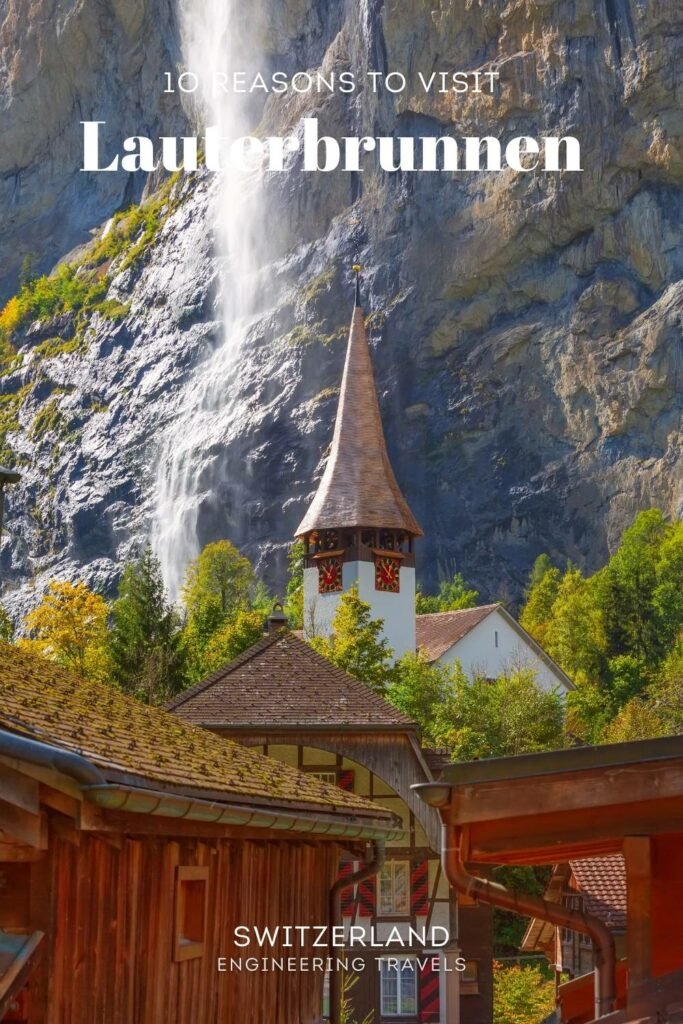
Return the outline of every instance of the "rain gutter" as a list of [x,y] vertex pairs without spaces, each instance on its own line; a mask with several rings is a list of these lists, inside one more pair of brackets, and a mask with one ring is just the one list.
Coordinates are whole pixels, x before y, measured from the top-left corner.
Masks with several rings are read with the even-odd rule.
[[357,820],[350,815],[341,820],[339,815],[312,812],[310,817],[303,813],[271,812],[149,789],[108,783],[102,772],[82,755],[49,744],[0,729],[0,755],[20,760],[61,773],[77,783],[85,799],[106,810],[121,811],[214,824],[242,826],[347,838],[388,840],[401,839],[403,831],[392,826]]

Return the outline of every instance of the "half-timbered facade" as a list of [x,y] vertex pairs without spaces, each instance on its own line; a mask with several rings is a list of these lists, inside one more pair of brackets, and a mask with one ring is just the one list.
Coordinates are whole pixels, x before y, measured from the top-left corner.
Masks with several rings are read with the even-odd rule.
[[[439,864],[440,836],[438,815],[419,801],[411,787],[432,777],[414,725],[404,715],[360,681],[339,670],[293,633],[283,630],[272,633],[197,687],[185,692],[169,706],[180,718],[242,743],[312,776],[369,800],[400,819],[403,835],[387,842],[385,863],[376,877],[342,889],[341,906],[345,926],[371,930],[383,943],[395,928],[407,938],[438,927],[447,944],[439,948],[410,940],[405,947],[364,950],[360,954],[366,962],[351,995],[359,1021],[371,1010],[376,1024],[398,1020],[411,1024],[452,1024],[460,1019],[470,1024],[483,1024],[491,1019],[491,913],[465,900],[459,909]],[[349,852],[340,861],[340,878],[348,877],[358,865]],[[463,973],[453,967],[458,956],[468,963]],[[434,971],[433,954],[440,956],[440,968]]]
[[0,1021],[29,1024],[259,1024],[319,1024],[325,969],[248,969],[246,958],[327,957],[307,933],[297,949],[286,948],[280,936],[267,948],[239,946],[234,929],[302,924],[326,928],[330,922],[330,899],[341,855],[364,861],[368,846],[376,850],[401,832],[393,813],[311,773],[302,774],[281,761],[194,727],[158,709],[146,707],[109,686],[86,682],[4,644],[0,650]]

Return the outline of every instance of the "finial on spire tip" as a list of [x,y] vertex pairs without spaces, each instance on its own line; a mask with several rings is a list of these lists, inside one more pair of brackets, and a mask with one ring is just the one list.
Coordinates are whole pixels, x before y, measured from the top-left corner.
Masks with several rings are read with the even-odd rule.
[[360,276],[363,268],[360,263],[357,261],[353,264],[352,269],[355,275],[355,307],[361,307],[360,294]]

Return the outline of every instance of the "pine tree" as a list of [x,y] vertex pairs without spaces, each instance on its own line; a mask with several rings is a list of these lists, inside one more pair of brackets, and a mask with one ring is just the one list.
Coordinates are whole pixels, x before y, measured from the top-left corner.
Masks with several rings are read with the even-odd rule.
[[180,641],[180,624],[178,615],[167,600],[159,562],[148,544],[139,559],[126,566],[118,588],[118,597],[112,606],[109,648],[114,679],[125,691],[136,694],[150,703],[161,703],[183,687],[183,659]]

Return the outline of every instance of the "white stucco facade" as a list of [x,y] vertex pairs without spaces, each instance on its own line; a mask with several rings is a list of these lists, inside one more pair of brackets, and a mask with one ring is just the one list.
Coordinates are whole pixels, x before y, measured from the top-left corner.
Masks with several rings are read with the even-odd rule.
[[304,631],[307,636],[330,634],[332,621],[342,593],[349,590],[357,581],[360,598],[370,605],[372,617],[384,621],[384,634],[396,660],[408,651],[414,652],[416,647],[415,568],[402,565],[400,569],[400,589],[397,594],[377,590],[375,586],[375,571],[373,562],[355,561],[343,564],[342,579],[343,591],[330,594],[318,594],[318,571],[315,566],[304,569]]
[[538,686],[548,692],[559,689],[565,691],[569,688],[556,668],[537,651],[530,638],[526,639],[523,630],[518,631],[508,620],[507,615],[500,609],[495,609],[443,654],[437,659],[437,663],[451,664],[458,660],[466,675],[472,678],[479,676],[494,679],[506,672],[522,667],[531,669],[535,674]]

